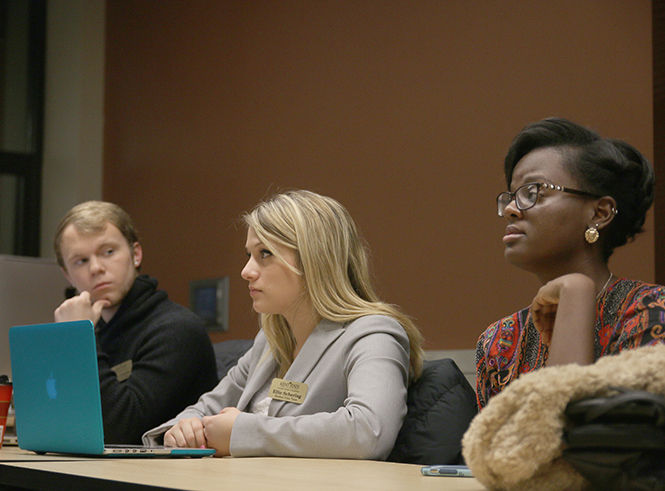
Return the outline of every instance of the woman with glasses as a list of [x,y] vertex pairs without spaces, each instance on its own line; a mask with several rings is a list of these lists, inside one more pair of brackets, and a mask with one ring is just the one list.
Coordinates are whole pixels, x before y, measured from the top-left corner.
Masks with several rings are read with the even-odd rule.
[[550,118],[529,125],[522,130],[513,141],[505,159],[505,175],[509,190],[497,196],[498,215],[506,219],[507,224],[503,238],[505,258],[512,264],[534,274],[542,284],[530,306],[494,323],[480,336],[477,346],[477,395],[480,408],[520,375],[542,367],[572,363],[589,364],[603,356],[645,345],[665,342],[665,287],[617,277],[609,269],[608,261],[614,249],[633,239],[642,229],[646,214],[653,200],[653,171],[649,162],[633,147],[622,141],[603,138],[591,130],[564,119]]

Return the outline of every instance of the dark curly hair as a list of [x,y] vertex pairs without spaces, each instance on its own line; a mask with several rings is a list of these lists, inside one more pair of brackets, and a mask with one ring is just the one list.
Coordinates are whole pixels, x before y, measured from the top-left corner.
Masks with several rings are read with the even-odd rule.
[[602,137],[592,130],[562,118],[547,118],[540,121],[527,125],[513,140],[505,158],[504,167],[506,182],[510,186],[514,169],[518,162],[531,151],[541,148],[555,148],[560,151],[567,168],[583,190],[596,195],[613,197],[617,204],[618,213],[601,235],[604,261],[608,260],[615,248],[623,245],[638,233],[642,232],[646,214],[653,201],[654,193],[654,173],[651,164],[638,150],[624,141]]

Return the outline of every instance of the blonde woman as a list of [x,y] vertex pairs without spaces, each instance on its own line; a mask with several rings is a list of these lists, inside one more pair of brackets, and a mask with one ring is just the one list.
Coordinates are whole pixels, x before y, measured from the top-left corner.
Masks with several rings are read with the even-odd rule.
[[276,195],[258,205],[243,217],[248,229],[246,247],[248,260],[240,275],[247,281],[254,310],[260,314],[260,329],[253,346],[215,388],[170,421],[144,434],[144,442],[150,444],[163,443],[168,446],[207,446],[217,449],[216,456],[287,456],[333,458],[385,459],[393,446],[406,412],[407,384],[419,376],[422,368],[422,336],[412,321],[393,306],[380,301],[371,285],[366,251],[352,219],[344,207],[331,198],[301,190]]

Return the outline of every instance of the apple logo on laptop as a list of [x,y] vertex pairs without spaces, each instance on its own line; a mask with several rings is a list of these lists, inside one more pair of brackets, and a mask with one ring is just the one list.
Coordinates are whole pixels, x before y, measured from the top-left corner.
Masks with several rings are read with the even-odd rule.
[[56,399],[57,397],[56,380],[52,372],[51,372],[49,376],[46,380],[46,388],[47,394],[50,399]]

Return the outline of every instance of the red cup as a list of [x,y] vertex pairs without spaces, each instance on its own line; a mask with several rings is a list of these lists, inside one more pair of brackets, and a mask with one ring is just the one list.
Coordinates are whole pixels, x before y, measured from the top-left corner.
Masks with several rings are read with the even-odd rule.
[[2,383],[0,386],[0,447],[1,449],[4,436],[8,412],[12,397],[12,383]]

